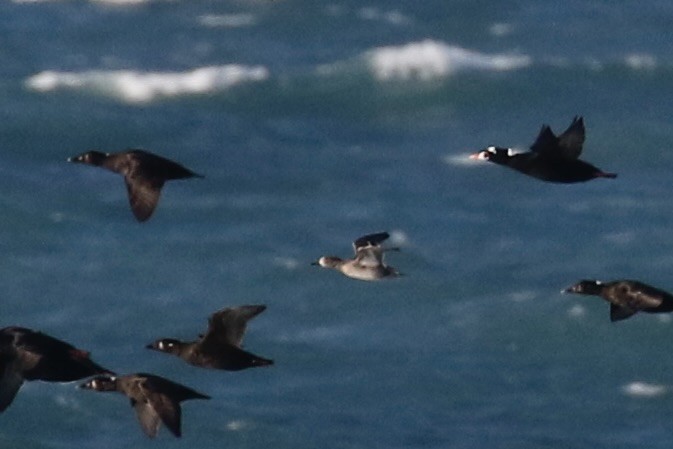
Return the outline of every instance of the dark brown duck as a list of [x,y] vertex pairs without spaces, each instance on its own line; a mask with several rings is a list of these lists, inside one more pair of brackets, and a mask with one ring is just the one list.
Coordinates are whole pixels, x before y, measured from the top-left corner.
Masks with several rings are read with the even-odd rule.
[[558,138],[547,124],[543,126],[529,152],[518,153],[509,148],[491,146],[470,156],[474,159],[485,160],[508,167],[525,174],[548,182],[565,183],[585,182],[597,178],[616,178],[617,174],[604,172],[593,165],[580,159],[585,137],[585,129],[582,117],[575,117],[572,123]]
[[618,280],[604,283],[596,280],[583,280],[562,291],[566,293],[570,293],[599,296],[610,303],[610,321],[617,321],[626,319],[638,312],[655,313],[665,313],[673,311],[673,295],[667,292],[635,280]]
[[181,437],[181,409],[180,402],[191,399],[209,399],[211,398],[187,387],[159,376],[143,373],[136,373],[123,376],[98,376],[81,385],[81,388],[103,392],[114,391],[124,394],[130,399],[131,405],[135,410],[142,429],[147,436],[154,439],[162,422],[176,437]]
[[162,338],[146,346],[147,348],[174,355],[195,366],[207,368],[235,371],[256,367],[271,365],[273,361],[253,354],[242,349],[241,345],[247,326],[247,322],[265,310],[267,306],[261,305],[246,305],[219,310],[210,316],[207,332],[194,341],[186,342],[171,338]]
[[48,335],[25,328],[16,326],[0,329],[0,412],[4,411],[12,402],[24,381],[40,380],[50,382],[69,382],[104,373],[113,373],[93,362],[89,357],[89,353]]
[[166,181],[204,176],[195,173],[181,165],[173,161],[147,151],[136,149],[132,149],[115,153],[105,153],[98,151],[89,151],[80,155],[69,158],[68,162],[79,163],[101,167],[122,175],[126,185],[131,209],[137,220],[143,222],[150,218],[158,203],[162,187]]

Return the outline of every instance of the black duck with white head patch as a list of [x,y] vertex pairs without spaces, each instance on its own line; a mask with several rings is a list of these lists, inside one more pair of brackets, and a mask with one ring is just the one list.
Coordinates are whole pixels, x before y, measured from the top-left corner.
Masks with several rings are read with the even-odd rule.
[[583,280],[562,291],[566,293],[599,296],[610,303],[610,321],[617,321],[626,319],[638,312],[655,313],[665,313],[673,311],[673,295],[667,292],[635,280],[618,280],[604,283],[596,280]]
[[559,183],[570,183],[583,182],[598,178],[614,178],[618,175],[611,173],[606,173],[589,163],[579,159],[585,138],[585,129],[582,117],[575,117],[569,128],[557,137],[547,124],[543,126],[535,142],[530,147],[532,151],[518,153],[509,148],[491,146],[470,156],[474,159],[485,160],[508,167],[525,174],[545,181]]
[[329,268],[334,269],[351,278],[360,280],[371,281],[401,276],[396,269],[385,264],[383,258],[385,251],[398,251],[400,248],[383,248],[380,244],[389,238],[389,233],[385,232],[381,232],[363,236],[355,240],[353,244],[355,255],[354,259],[344,259],[334,256],[324,256],[319,259],[312,265],[318,265],[324,268]]
[[202,178],[203,176],[195,173],[181,165],[173,161],[147,151],[136,149],[131,149],[116,153],[105,153],[98,151],[91,151],[69,158],[68,162],[79,163],[101,167],[124,176],[129,200],[132,211],[138,221],[143,222],[150,218],[158,203],[162,187],[166,181],[196,177]]
[[195,366],[232,371],[236,371],[254,367],[273,365],[273,360],[266,359],[246,351],[241,346],[248,322],[267,308],[263,305],[246,305],[242,306],[221,309],[210,316],[207,332],[196,341],[185,342],[171,338],[160,339],[151,344],[146,348],[172,354]]
[[135,410],[142,429],[147,436],[151,438],[156,437],[161,422],[177,437],[181,437],[181,409],[180,402],[192,399],[210,399],[210,397],[182,385],[159,376],[143,373],[136,373],[123,376],[98,376],[81,385],[81,388],[103,392],[114,391],[124,394],[130,399],[131,405]]
[[42,333],[25,328],[13,326],[0,329],[0,412],[4,411],[12,402],[24,381],[40,380],[50,382],[69,382],[100,374],[112,372],[93,362],[90,358],[88,352],[77,348],[63,341]]

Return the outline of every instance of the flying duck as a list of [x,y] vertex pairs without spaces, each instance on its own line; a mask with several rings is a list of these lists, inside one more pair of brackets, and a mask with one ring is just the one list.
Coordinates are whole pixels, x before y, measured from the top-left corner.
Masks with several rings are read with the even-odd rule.
[[570,293],[599,296],[610,303],[610,321],[617,321],[626,319],[638,312],[657,313],[673,312],[673,295],[667,292],[635,280],[618,280],[604,283],[596,280],[583,280],[562,291],[566,293]]
[[518,153],[510,148],[491,146],[469,157],[473,159],[485,160],[505,166],[530,176],[546,181],[560,183],[572,183],[588,181],[595,178],[616,178],[617,174],[604,172],[591,164],[579,159],[585,138],[585,130],[583,118],[576,116],[568,128],[558,137],[554,134],[548,125],[543,125],[535,141],[529,148],[533,151]]
[[124,394],[130,399],[131,405],[135,410],[142,429],[148,437],[154,438],[162,421],[175,437],[181,437],[181,409],[180,402],[191,399],[210,399],[210,397],[177,383],[156,375],[141,373],[136,373],[122,376],[98,376],[81,385],[81,388],[103,392],[114,391]]
[[181,165],[173,161],[147,151],[136,149],[131,149],[115,153],[105,153],[94,150],[69,158],[69,162],[86,164],[105,168],[113,172],[123,175],[127,189],[131,210],[139,222],[143,222],[149,219],[157,206],[162,188],[165,182],[169,180],[197,177],[202,179],[203,176],[195,173]]
[[355,255],[354,259],[344,259],[334,256],[324,256],[319,258],[313,265],[318,265],[325,268],[335,269],[349,277],[360,280],[371,281],[400,276],[400,273],[394,268],[386,265],[383,261],[383,255],[385,251],[398,250],[400,248],[382,248],[381,243],[390,237],[387,231],[363,236],[355,240],[353,244]]
[[24,381],[40,380],[50,382],[69,382],[100,374],[113,373],[90,360],[88,352],[46,334],[21,327],[13,326],[0,329],[0,412],[6,410],[12,402]]
[[210,316],[207,332],[194,341],[186,342],[171,338],[160,339],[146,346],[146,348],[175,355],[195,366],[232,371],[236,371],[256,367],[272,365],[274,361],[257,356],[240,348],[246,330],[247,322],[265,310],[267,306],[261,305],[245,305],[221,309]]

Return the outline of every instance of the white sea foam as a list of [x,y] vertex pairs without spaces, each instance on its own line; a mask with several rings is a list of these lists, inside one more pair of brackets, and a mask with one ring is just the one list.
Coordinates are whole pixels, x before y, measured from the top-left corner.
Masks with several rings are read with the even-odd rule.
[[403,80],[416,79],[425,81],[448,77],[460,71],[469,70],[503,71],[520,69],[531,64],[531,58],[525,55],[509,54],[486,54],[432,40],[426,40],[399,46],[380,47],[366,53],[366,58],[370,69],[376,78],[382,80]]
[[630,54],[625,57],[625,62],[628,67],[637,70],[651,70],[657,68],[657,61],[655,57],[651,55],[645,54]]
[[493,23],[489,28],[489,33],[496,37],[500,37],[505,36],[511,34],[512,30],[512,25],[505,23]]
[[255,15],[243,13],[241,14],[208,14],[200,16],[198,20],[203,25],[209,27],[215,27],[238,28],[254,25],[256,22]]
[[568,311],[568,316],[575,319],[582,318],[586,315],[586,309],[583,305],[576,304],[571,307]]
[[131,70],[119,70],[115,71],[95,70],[80,72],[45,71],[32,76],[26,80],[25,85],[30,89],[42,92],[71,89],[81,91],[87,91],[115,98],[128,103],[147,103],[157,99],[178,96],[211,93],[225,90],[242,83],[266,80],[269,76],[268,70],[261,66],[246,66],[231,64],[229,65],[204,67],[185,72],[143,72]]
[[401,230],[397,229],[395,230],[391,230],[388,235],[390,235],[389,240],[392,245],[401,246],[407,245],[409,242],[409,238],[407,234]]
[[639,381],[635,381],[623,386],[622,390],[626,395],[634,397],[648,398],[661,396],[667,393],[668,389],[665,385],[655,384],[648,383]]
[[405,25],[411,23],[411,19],[396,10],[384,11],[374,7],[363,7],[357,11],[357,17],[363,20],[382,21],[395,25]]
[[230,431],[238,431],[253,427],[251,423],[244,420],[239,419],[237,420],[233,420],[226,423],[226,429]]
[[281,267],[287,270],[293,270],[297,269],[300,265],[299,261],[295,258],[289,257],[274,257],[273,260],[273,264],[277,266]]

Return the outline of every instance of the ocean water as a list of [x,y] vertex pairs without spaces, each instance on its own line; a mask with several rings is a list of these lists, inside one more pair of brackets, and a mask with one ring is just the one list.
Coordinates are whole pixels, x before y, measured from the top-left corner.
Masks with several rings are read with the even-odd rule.
[[[211,395],[213,400],[183,402],[183,438],[177,441],[163,428],[156,442],[145,438],[125,397],[79,390],[76,384],[27,383],[0,420],[0,446],[10,448],[129,448],[187,445],[202,448],[580,448],[669,448],[673,439],[673,360],[667,344],[673,335],[671,317],[642,314],[610,324],[606,302],[558,293],[581,278],[634,278],[673,291],[673,251],[671,182],[673,129],[673,60],[670,39],[673,5],[669,2],[387,0],[17,1],[0,2],[0,143],[1,326],[19,325],[41,330],[90,351],[94,360],[120,373],[151,371]],[[474,163],[466,156],[490,144],[526,149],[544,122],[562,132],[576,114],[584,116],[588,134],[582,157],[619,178],[571,185],[547,184],[492,164]],[[143,347],[157,337],[193,338],[205,329],[210,312],[238,304],[266,304],[269,308],[248,325],[245,348],[276,361],[273,367],[232,373],[201,370]],[[176,159],[206,178],[167,183],[154,216],[142,225],[132,219],[122,178],[99,169],[66,163],[66,158],[92,148],[114,151],[137,146]],[[406,275],[390,282],[364,283],[309,265],[323,254],[350,256],[355,237],[387,229],[401,251],[387,254],[387,261]]]

